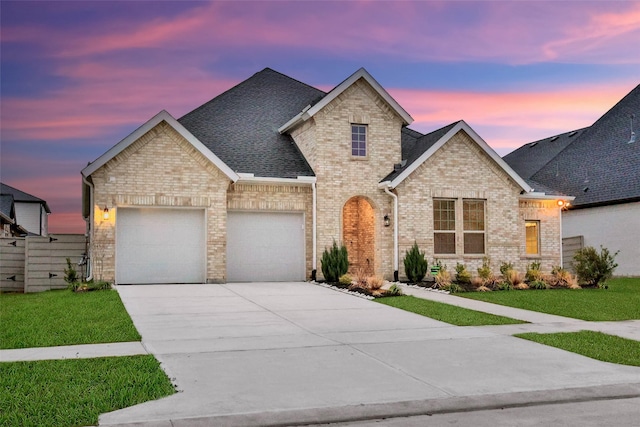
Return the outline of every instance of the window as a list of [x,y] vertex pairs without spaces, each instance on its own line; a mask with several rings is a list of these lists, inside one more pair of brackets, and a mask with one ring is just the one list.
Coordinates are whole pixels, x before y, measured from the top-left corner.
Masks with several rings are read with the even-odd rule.
[[482,200],[463,200],[463,219],[464,241],[464,254],[485,254],[485,202]]
[[526,237],[526,255],[539,255],[539,239],[540,221],[525,221]]
[[366,157],[367,153],[366,141],[367,125],[352,125],[352,141],[351,145],[352,151],[352,156],[357,157]]
[[455,200],[438,199],[434,199],[434,253],[439,254],[455,254]]

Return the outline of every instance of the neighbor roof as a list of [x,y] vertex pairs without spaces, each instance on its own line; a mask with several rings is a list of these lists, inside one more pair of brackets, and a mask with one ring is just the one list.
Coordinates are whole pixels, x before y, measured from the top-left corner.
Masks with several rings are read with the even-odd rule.
[[[576,197],[572,203],[573,207],[584,207],[640,200],[640,141],[629,143],[631,135],[631,116],[636,115],[632,125],[636,135],[640,133],[640,84],[628,94],[591,126],[583,130],[564,148],[532,174],[530,178],[544,185]],[[505,160],[510,163],[521,158],[519,154],[511,157],[505,155]],[[526,145],[517,151],[529,150]],[[516,162],[513,169],[518,167]]]
[[14,202],[31,203],[39,203],[43,205],[47,213],[51,213],[48,205],[46,201],[30,194],[22,191],[10,186],[0,182],[0,195],[12,195]]
[[294,178],[301,176],[314,176],[314,173],[290,135],[280,133],[278,129],[307,106],[315,104],[325,96],[324,92],[270,69],[266,68],[244,81],[177,120],[236,173],[250,173],[261,177]]
[[11,223],[15,223],[15,215],[14,200],[12,194],[0,194],[0,214],[7,222]]

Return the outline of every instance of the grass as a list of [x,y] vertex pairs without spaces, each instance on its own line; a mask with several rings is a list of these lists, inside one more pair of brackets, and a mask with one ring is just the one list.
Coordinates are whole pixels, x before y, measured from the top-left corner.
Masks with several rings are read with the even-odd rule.
[[134,341],[140,341],[141,337],[135,328],[122,303],[116,290],[75,293],[65,290],[28,294],[0,294],[0,349],[8,349],[53,346]]
[[150,355],[110,358],[53,360],[44,361],[0,363],[0,426],[74,426],[97,425],[99,414],[112,411],[173,394],[174,388],[154,357]]
[[379,298],[375,300],[376,302],[398,308],[458,326],[471,326],[494,325],[513,324],[528,323],[522,321],[501,316],[476,311],[443,303],[418,298],[411,296],[398,296],[394,297]]
[[455,294],[460,296],[513,307],[590,321],[611,321],[640,319],[640,278],[617,278],[607,282],[608,289],[584,289],[572,290],[564,289],[488,292],[482,293],[478,292],[459,294]]
[[517,337],[533,341],[583,355],[595,359],[607,362],[635,366],[640,366],[640,341],[637,341],[593,331],[581,331],[579,332],[544,334],[534,333],[526,333],[514,335]]

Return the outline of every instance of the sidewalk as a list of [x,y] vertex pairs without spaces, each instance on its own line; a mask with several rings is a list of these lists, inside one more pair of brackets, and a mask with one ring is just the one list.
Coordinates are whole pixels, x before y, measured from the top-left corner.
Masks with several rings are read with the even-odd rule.
[[144,355],[149,353],[144,347],[141,342],[123,342],[121,343],[108,343],[47,347],[0,350],[0,362],[31,361],[63,359],[72,359],[123,356]]
[[574,332],[582,330],[597,331],[630,339],[640,341],[640,320],[612,321],[602,322],[588,321],[543,313],[516,308],[465,298],[413,286],[399,285],[405,294],[414,296],[419,298],[431,300],[461,307],[482,312],[498,315],[529,322],[524,324],[472,327],[487,329],[499,334],[510,335],[528,332],[546,333],[563,332]]

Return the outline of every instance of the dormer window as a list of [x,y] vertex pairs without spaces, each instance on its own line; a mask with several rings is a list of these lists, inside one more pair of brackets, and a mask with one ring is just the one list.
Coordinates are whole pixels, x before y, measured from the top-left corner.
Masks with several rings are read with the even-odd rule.
[[359,124],[352,124],[352,157],[360,157],[362,158],[367,156],[367,126]]

